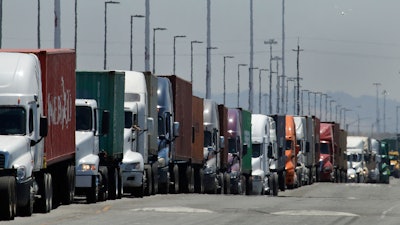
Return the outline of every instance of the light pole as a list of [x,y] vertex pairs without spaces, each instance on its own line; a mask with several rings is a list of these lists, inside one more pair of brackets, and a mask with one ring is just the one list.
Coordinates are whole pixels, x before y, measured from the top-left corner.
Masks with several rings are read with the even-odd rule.
[[175,37],[174,35],[173,50],[173,74],[176,75],[176,39],[179,38],[184,38],[187,36],[183,35],[176,35]]
[[304,98],[303,97],[304,93],[302,92],[308,92],[310,91],[306,89],[302,89],[304,90],[301,90],[301,115],[304,115]]
[[219,49],[216,47],[207,47],[207,52],[206,56],[207,56],[206,75],[206,99],[211,99],[211,68],[210,51],[214,49]]
[[133,68],[133,18],[144,18],[144,16],[142,15],[131,15],[130,20],[130,69],[132,72]]
[[40,43],[41,43],[40,38],[41,34],[40,36],[40,0],[37,0],[38,5],[37,3],[38,9],[37,7],[38,12],[37,19],[37,44],[39,50],[41,48]]
[[381,83],[374,83],[372,84],[376,86],[376,117],[377,115],[376,120],[376,126],[377,132],[379,135],[380,131],[380,127],[379,120],[380,120],[379,115],[379,85],[380,87]]
[[166,28],[158,27],[157,28],[153,28],[153,74],[155,74],[155,37],[156,31],[162,31],[167,30]]
[[268,41],[264,41],[264,44],[269,44],[270,46],[270,51],[269,68],[270,73],[269,76],[269,114],[272,114],[272,81],[272,45],[277,43],[278,42],[273,39],[269,39]]
[[268,69],[259,69],[259,112],[261,115],[261,91],[262,93],[261,88],[261,75],[262,71],[268,71]]
[[253,91],[253,77],[250,75],[252,75],[252,71],[258,69],[258,67],[249,67],[249,110],[252,114],[253,110],[253,102],[254,98]]
[[398,126],[399,122],[398,118],[399,110],[400,106],[396,106],[396,136],[399,134],[399,130]]
[[332,121],[332,102],[337,102],[335,100],[331,99],[330,102],[330,121]]
[[383,105],[383,133],[386,133],[386,97],[388,94],[388,93],[385,89],[382,94],[383,94],[384,99],[382,100],[384,100]]
[[191,82],[193,85],[193,44],[197,43],[201,44],[199,43],[203,43],[203,42],[195,40],[193,41],[191,41]]
[[279,60],[282,60],[282,58],[277,56],[273,57],[272,60],[275,60],[277,62],[276,65],[277,82],[277,108],[276,110],[279,115],[280,112],[279,104],[280,98],[280,82],[279,71],[278,73],[279,69]]
[[224,56],[223,59],[224,64],[223,71],[223,103],[225,106],[226,100],[226,59],[229,58],[234,58],[234,56]]
[[243,66],[247,66],[247,64],[238,64],[238,78],[237,93],[237,107],[239,107],[239,106],[240,100],[239,102],[240,94],[240,67]]
[[103,69],[106,70],[107,64],[107,5],[110,4],[120,4],[120,2],[116,1],[106,1],[105,4],[105,14],[104,18],[105,24],[104,41],[104,64]]

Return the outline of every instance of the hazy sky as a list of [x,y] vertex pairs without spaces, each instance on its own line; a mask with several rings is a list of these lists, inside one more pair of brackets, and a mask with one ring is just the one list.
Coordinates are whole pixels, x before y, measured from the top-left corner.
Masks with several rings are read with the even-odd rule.
[[[286,0],[285,18],[286,30],[285,56],[286,76],[296,76],[296,54],[292,49],[296,48],[298,39],[303,50],[300,55],[300,75],[303,79],[301,83],[303,89],[325,92],[346,92],[356,97],[364,95],[375,96],[377,92],[373,82],[381,82],[380,91],[387,90],[389,99],[400,101],[400,73],[400,57],[399,0]],[[150,0],[150,22],[151,30],[155,27],[166,27],[167,31],[156,31],[156,74],[171,74],[173,70],[173,35],[186,35],[186,38],[176,40],[176,74],[190,81],[190,40],[200,40],[205,44],[194,44],[194,91],[205,93],[206,51],[206,0]],[[223,55],[233,55],[235,59],[227,59],[227,92],[236,92],[238,63],[250,63],[250,34],[249,0],[211,0],[211,43],[218,50],[212,50],[212,94],[222,93]],[[104,16],[104,1],[94,0],[78,0],[78,70],[99,70],[103,68]],[[130,19],[130,15],[145,13],[145,0],[120,0],[121,4],[108,6],[108,69],[129,69]],[[37,0],[3,0],[3,48],[37,48]],[[282,0],[253,0],[254,8],[254,67],[269,68],[269,48],[263,41],[274,37],[279,43],[273,46],[273,56],[281,56],[282,19]],[[74,0],[61,0],[61,47],[73,48],[74,34]],[[41,0],[41,47],[53,47],[54,4],[52,0]],[[144,19],[134,18],[134,69],[140,71],[144,70]],[[241,67],[241,90],[248,90],[248,70]],[[259,71],[254,71],[255,86],[255,93],[258,93],[258,79]],[[262,86],[267,91],[266,75],[264,71]]]

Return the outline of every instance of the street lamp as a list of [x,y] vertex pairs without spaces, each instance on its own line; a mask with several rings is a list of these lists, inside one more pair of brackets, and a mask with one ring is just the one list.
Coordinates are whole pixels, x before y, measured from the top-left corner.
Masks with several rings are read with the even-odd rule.
[[215,49],[219,49],[216,47],[207,47],[206,50],[207,48],[206,57],[207,55],[206,75],[206,99],[211,99],[211,62],[209,56],[210,58],[210,50]]
[[243,66],[247,66],[247,64],[238,64],[238,78],[237,93],[237,107],[239,107],[240,89],[240,67]]
[[379,120],[380,122],[379,113],[379,85],[380,87],[381,83],[374,83],[372,84],[376,86],[376,117],[377,115],[376,120],[376,126],[377,132],[379,135],[380,131],[380,127]]
[[133,68],[133,18],[144,18],[144,16],[142,15],[131,15],[130,20],[130,69],[132,72]]
[[[249,76],[249,110],[252,114],[253,110],[253,102],[254,98],[253,91],[253,77],[251,76]],[[252,73],[252,70],[255,70],[259,68],[257,67],[249,67],[249,75],[253,74]]]
[[166,28],[156,27],[158,28],[153,28],[153,74],[155,74],[155,37],[156,31],[162,31],[167,30]]
[[184,38],[187,36],[183,35],[176,35],[175,37],[174,35],[173,50],[173,74],[176,75],[176,39],[179,38]]
[[259,69],[259,112],[261,115],[261,75],[262,71],[270,71],[267,69]]
[[269,114],[272,114],[272,81],[272,45],[277,43],[278,42],[273,39],[269,39],[268,41],[264,41],[264,44],[269,44],[270,46],[270,51],[269,68],[270,73],[269,76]]
[[234,56],[224,56],[223,58],[224,62],[223,73],[223,103],[225,106],[226,98],[226,59],[229,58],[234,58]]
[[276,108],[278,115],[280,111],[279,107],[280,95],[280,82],[279,71],[278,73],[279,69],[279,60],[282,60],[282,58],[277,56],[273,57],[272,60],[275,60],[277,62],[276,65],[277,82],[277,110]]
[[106,70],[107,62],[107,5],[110,4],[120,4],[120,2],[116,1],[106,1],[105,4],[105,14],[104,18],[105,24],[104,41],[104,67],[103,65],[104,70]]
[[191,82],[193,85],[193,44],[198,43],[203,43],[203,42],[195,40],[193,41],[191,41]]
[[310,91],[306,89],[302,89],[304,90],[301,90],[301,115],[304,115],[304,101],[303,94],[304,96],[303,92],[308,92]]

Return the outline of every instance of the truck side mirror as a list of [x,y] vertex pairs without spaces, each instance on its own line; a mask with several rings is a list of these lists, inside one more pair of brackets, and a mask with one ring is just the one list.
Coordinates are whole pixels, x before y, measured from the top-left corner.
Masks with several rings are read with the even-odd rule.
[[225,140],[224,136],[220,136],[219,140],[220,146],[220,148],[225,148]]
[[147,117],[147,131],[149,135],[153,135],[154,131],[154,122],[153,118],[149,117],[148,119]]
[[102,114],[101,129],[101,134],[108,134],[109,130],[110,113],[108,110],[104,110]]
[[179,122],[174,122],[173,125],[173,131],[174,137],[179,137],[180,133],[179,135],[180,131],[180,126]]
[[40,117],[40,130],[39,132],[41,137],[46,137],[48,133],[48,121],[47,117]]

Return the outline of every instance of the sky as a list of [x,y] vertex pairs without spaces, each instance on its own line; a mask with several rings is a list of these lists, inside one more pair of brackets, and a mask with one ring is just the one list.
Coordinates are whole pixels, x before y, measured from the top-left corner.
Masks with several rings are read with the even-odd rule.
[[[400,29],[398,28],[400,0],[285,0],[285,76],[296,77],[296,50],[298,42],[302,50],[300,54],[300,66],[301,88],[326,93],[345,93],[355,98],[366,96],[376,97],[377,88],[372,83],[380,83],[378,90],[380,98],[384,89],[389,94],[385,97],[396,105],[400,100],[400,88],[396,88],[400,81]],[[173,40],[175,35],[185,35],[187,38],[176,38],[176,75],[190,81],[190,42],[194,40],[205,42],[194,46],[194,75],[193,84],[194,92],[204,98],[205,92],[206,56],[206,0],[150,0],[150,27],[166,27],[166,31],[156,31],[156,74],[173,74]],[[211,46],[219,48],[211,51],[211,87],[213,96],[217,96],[220,103],[223,90],[223,57],[229,55],[235,58],[226,60],[226,92],[231,93],[229,101],[236,103],[237,84],[238,64],[250,64],[250,0],[211,0]],[[103,70],[104,21],[104,1],[94,0],[78,0],[77,70]],[[145,14],[145,0],[120,0],[120,4],[109,5],[107,13],[107,69],[129,69],[130,23],[130,15]],[[37,48],[37,0],[3,0],[2,48]],[[254,30],[254,67],[269,69],[269,45],[265,45],[264,41],[273,38],[279,43],[273,46],[272,56],[282,56],[282,0],[253,0]],[[61,48],[74,48],[74,0],[61,0]],[[50,48],[54,46],[54,0],[40,0],[41,4],[41,47]],[[134,18],[133,25],[134,70],[144,71],[144,18]],[[240,89],[245,92],[249,90],[248,69],[241,67]],[[267,73],[262,72],[262,93],[268,93]],[[254,94],[258,95],[258,83],[259,70],[254,70]],[[241,107],[248,107],[247,97],[242,98]],[[375,113],[376,109],[364,106],[363,110]],[[346,107],[356,109],[358,103],[354,102]],[[272,87],[276,86],[275,75]],[[253,104],[258,104],[257,97]]]

